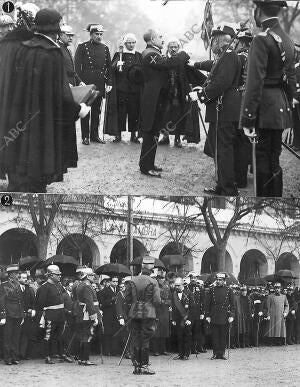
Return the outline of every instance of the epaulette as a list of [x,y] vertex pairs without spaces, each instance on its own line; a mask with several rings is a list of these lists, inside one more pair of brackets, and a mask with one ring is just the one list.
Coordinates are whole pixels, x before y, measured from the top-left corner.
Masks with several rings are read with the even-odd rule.
[[265,36],[265,38],[268,34],[269,28],[265,31],[263,31],[257,34],[257,36]]

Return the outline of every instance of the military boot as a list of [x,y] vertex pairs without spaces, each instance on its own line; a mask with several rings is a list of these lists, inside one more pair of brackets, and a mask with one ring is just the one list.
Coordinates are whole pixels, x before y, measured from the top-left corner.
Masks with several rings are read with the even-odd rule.
[[149,348],[144,348],[142,351],[141,361],[142,366],[141,367],[141,372],[139,373],[146,375],[152,375],[156,372],[150,369],[149,368]]

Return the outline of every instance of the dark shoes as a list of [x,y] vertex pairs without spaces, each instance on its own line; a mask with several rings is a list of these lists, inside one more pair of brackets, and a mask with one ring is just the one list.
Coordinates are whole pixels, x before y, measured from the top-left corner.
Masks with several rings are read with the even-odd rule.
[[5,361],[5,364],[7,365],[11,365],[14,364],[10,361]]
[[63,355],[59,358],[60,360],[61,361],[69,363],[73,363],[73,360],[69,357],[67,355]]
[[155,371],[151,370],[148,365],[142,365],[144,366],[140,367],[140,374],[145,375],[154,375],[155,373]]
[[174,145],[174,146],[178,148],[182,148],[183,146],[180,140],[175,140]]
[[159,356],[160,354],[158,352],[154,352],[153,355],[154,356]]
[[161,174],[158,172],[154,170],[151,170],[147,171],[141,171],[141,173],[150,177],[161,178]]
[[45,360],[45,363],[48,364],[55,364],[55,363],[48,355]]
[[89,141],[96,143],[103,144],[105,144],[105,141],[101,139],[98,137],[94,138]]
[[218,357],[218,359],[225,360],[227,360],[227,358],[223,355],[222,355]]
[[200,348],[198,351],[198,353],[207,353],[207,350],[205,348],[201,347]]
[[114,140],[113,139],[113,143],[117,143],[121,142],[121,137],[120,136],[116,136]]
[[213,360],[217,359],[217,356],[214,354],[211,358],[211,360]]
[[236,197],[234,196],[239,196],[239,194],[238,190],[233,191],[231,192],[225,193],[220,187],[216,186],[217,187],[209,188],[204,188],[204,193],[207,194],[217,196],[231,196]]
[[87,366],[92,366],[96,365],[96,363],[89,361],[82,361],[81,360],[80,365]]
[[165,137],[165,135],[158,143],[158,145],[169,145],[170,143],[169,137]]
[[135,136],[131,136],[130,141],[131,142],[138,144],[140,143],[139,139]]
[[164,170],[162,168],[154,165],[153,170],[157,172],[161,172]]
[[91,144],[90,143],[88,138],[84,138],[82,142],[82,144],[87,145]]

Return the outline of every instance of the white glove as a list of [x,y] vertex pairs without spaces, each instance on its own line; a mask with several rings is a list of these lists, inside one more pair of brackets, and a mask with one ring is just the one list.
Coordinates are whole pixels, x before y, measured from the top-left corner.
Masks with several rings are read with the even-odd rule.
[[284,318],[286,318],[288,314],[288,313],[285,312],[284,314]]
[[243,127],[244,133],[247,137],[252,138],[256,137],[256,134],[254,126],[253,128],[248,128],[244,127],[244,129]]
[[70,82],[69,85],[70,88],[74,87]]
[[291,314],[295,315],[295,310],[293,310],[292,309]]
[[172,325],[175,326],[176,326],[176,321],[172,321]]
[[168,312],[172,312],[172,307],[170,306],[168,310],[170,311]]
[[206,320],[209,324],[211,322],[211,318],[209,317],[207,317]]
[[31,311],[31,316],[32,318],[35,317],[36,313],[36,311],[34,310]]
[[6,319],[5,318],[0,320],[0,325],[5,325],[6,323]]
[[24,318],[23,318],[20,324],[21,325],[23,325],[24,321]]
[[120,320],[119,318],[119,323],[122,327],[125,323],[125,322],[123,318],[122,318]]
[[228,320],[229,323],[232,323],[234,319],[233,317],[229,317]]
[[125,62],[120,60],[117,62],[117,65],[118,67],[124,65]]
[[251,314],[252,319],[254,316],[254,314]]
[[191,59],[189,59],[188,64],[188,65],[193,66],[195,66],[193,65],[197,62],[195,60]]
[[185,326],[186,324],[187,326],[191,325],[191,321],[190,320],[186,320],[185,322]]
[[107,85],[105,89],[106,93],[108,93],[112,90],[112,86],[111,85]]
[[200,320],[203,320],[204,319],[204,315],[202,313],[200,316]]
[[265,319],[270,320],[270,316],[266,316],[268,317]]
[[86,85],[82,80],[79,84],[79,86],[86,86]]
[[97,318],[96,318],[93,323],[93,326],[97,326],[99,322]]
[[80,109],[79,116],[80,118],[84,118],[89,113],[91,109],[91,107],[86,105],[85,103],[81,103],[80,105],[81,107],[81,111]]
[[293,98],[293,103],[292,103],[294,107],[296,104],[299,104],[299,101],[297,99]]
[[191,92],[190,91],[189,96],[192,101],[197,101],[198,99],[198,93],[195,91]]
[[260,315],[260,318],[263,314],[263,312],[261,310],[258,314],[259,317]]

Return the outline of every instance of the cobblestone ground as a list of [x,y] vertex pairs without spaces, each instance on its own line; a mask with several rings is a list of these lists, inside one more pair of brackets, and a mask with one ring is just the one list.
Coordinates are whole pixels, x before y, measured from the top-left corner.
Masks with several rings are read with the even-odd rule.
[[117,366],[118,357],[104,357],[104,365],[100,364],[99,357],[94,356],[91,360],[98,361],[98,366],[85,367],[74,364],[63,363],[52,365],[47,365],[41,360],[31,360],[24,362],[18,366],[9,366],[0,365],[1,371],[1,385],[5,387],[13,386],[18,387],[60,387],[64,386],[75,387],[87,386],[91,387],[118,386],[139,386],[143,387],[152,386],[164,387],[197,386],[243,387],[252,386],[284,386],[295,387],[300,385],[300,345],[281,347],[271,347],[231,350],[229,361],[218,360],[210,361],[211,351],[205,354],[199,354],[197,359],[193,354],[188,361],[174,361],[171,356],[151,357],[152,367],[156,372],[154,376],[138,375],[131,374],[133,369],[129,360],[124,360],[121,366]]
[[[80,130],[78,126],[77,133],[79,160],[77,169],[70,169],[64,176],[64,182],[51,184],[47,189],[47,193],[108,194],[124,195],[128,194],[141,195],[202,195],[204,187],[211,187],[215,185],[214,178],[214,165],[213,160],[204,155],[203,150],[205,138],[205,133],[201,133],[201,143],[197,145],[184,143],[183,149],[173,148],[173,138],[171,138],[171,146],[159,146],[157,151],[156,164],[162,166],[164,170],[162,179],[155,179],[142,175],[139,171],[138,165],[141,145],[130,143],[128,133],[123,135],[123,142],[116,144],[112,142],[113,137],[105,135],[106,145],[92,143],[88,146],[82,145]],[[284,173],[284,196],[299,196],[300,188],[300,176],[299,169],[300,161],[283,148],[281,163]],[[253,196],[253,176],[249,174],[249,183],[247,188],[240,190],[241,195]],[[5,191],[8,184],[0,179],[0,191]]]

